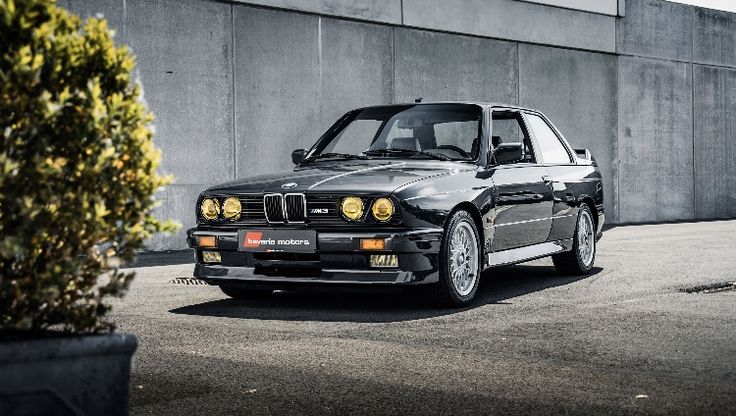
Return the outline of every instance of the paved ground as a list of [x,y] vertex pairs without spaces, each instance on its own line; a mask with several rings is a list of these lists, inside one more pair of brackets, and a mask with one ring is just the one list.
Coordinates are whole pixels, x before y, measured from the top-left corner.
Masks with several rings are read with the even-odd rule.
[[546,260],[492,271],[483,279],[476,304],[464,310],[437,310],[426,305],[415,295],[346,295],[342,294],[278,295],[269,300],[242,302],[227,299],[216,287],[170,284],[172,278],[190,276],[192,265],[141,268],[129,296],[116,304],[114,316],[122,331],[136,333],[141,344],[134,360],[131,413],[165,415],[266,414],[499,414],[508,413],[623,414],[736,414],[736,291],[706,294],[681,293],[683,287],[736,280],[736,221],[687,224],[617,227],[607,232],[599,247],[596,274],[585,278],[560,278]]

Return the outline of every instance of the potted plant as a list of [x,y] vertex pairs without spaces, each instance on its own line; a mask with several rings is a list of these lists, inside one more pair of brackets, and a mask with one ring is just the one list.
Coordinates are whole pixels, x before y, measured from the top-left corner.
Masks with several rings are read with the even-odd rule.
[[67,414],[110,415],[127,414],[131,357],[137,345],[133,335],[113,334],[114,325],[104,319],[110,307],[104,299],[123,295],[134,275],[118,268],[133,257],[153,233],[174,230],[174,223],[157,221],[151,214],[156,204],[153,193],[171,180],[156,173],[160,157],[152,142],[151,115],[142,101],[140,87],[130,80],[135,60],[124,46],[116,47],[104,19],[90,19],[85,22],[55,5],[54,0],[0,0],[0,415]]

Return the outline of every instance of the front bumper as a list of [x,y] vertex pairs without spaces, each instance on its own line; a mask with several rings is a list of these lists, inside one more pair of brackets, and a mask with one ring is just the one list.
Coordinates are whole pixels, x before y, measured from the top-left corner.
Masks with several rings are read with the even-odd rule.
[[[196,261],[194,276],[211,284],[224,284],[240,286],[277,288],[304,285],[410,285],[434,283],[439,281],[438,255],[442,237],[442,229],[438,228],[404,231],[371,232],[361,231],[352,232],[317,231],[317,252],[313,254],[281,253],[256,253],[238,250],[238,230],[213,230],[194,228],[187,231],[187,243],[195,252]],[[395,254],[398,258],[398,267],[370,267],[369,255]],[[385,249],[380,251],[360,250],[360,240],[364,238],[383,238],[386,242]],[[218,247],[201,249],[197,246],[197,236],[216,236]],[[204,263],[202,256],[202,251],[218,251],[221,256],[221,263]]]

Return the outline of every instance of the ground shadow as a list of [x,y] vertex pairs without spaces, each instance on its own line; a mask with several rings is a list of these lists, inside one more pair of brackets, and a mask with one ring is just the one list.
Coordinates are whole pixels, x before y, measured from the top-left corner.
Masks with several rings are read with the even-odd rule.
[[483,274],[476,299],[470,306],[460,309],[450,309],[437,307],[428,302],[427,292],[420,290],[409,290],[396,293],[369,292],[359,293],[320,292],[316,293],[278,292],[265,299],[236,300],[227,298],[173,309],[171,313],[179,314],[250,319],[334,322],[396,322],[443,316],[489,304],[508,304],[515,297],[549,288],[568,284],[594,276],[603,270],[595,267],[590,275],[582,276],[560,276],[552,266],[525,264],[491,269]]

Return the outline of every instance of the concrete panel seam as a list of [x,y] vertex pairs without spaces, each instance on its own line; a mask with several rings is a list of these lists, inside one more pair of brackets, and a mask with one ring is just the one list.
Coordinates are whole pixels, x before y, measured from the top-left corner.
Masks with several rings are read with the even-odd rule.
[[126,36],[127,16],[127,0],[122,0],[123,15],[122,22],[122,42],[126,44]]
[[695,8],[691,8],[691,61],[692,63],[695,59]]
[[396,27],[391,27],[391,45],[392,49],[391,53],[392,59],[392,67],[391,82],[392,84],[391,89],[392,99],[392,103],[397,103],[396,88]]
[[516,100],[516,105],[521,105],[520,84],[521,86],[521,56],[520,47],[519,43],[515,43],[516,52],[517,58],[517,69],[516,73],[517,77],[516,93],[517,91]]
[[613,155],[615,159],[611,164],[612,174],[613,175],[612,182],[614,185],[613,203],[611,208],[613,211],[613,223],[617,223],[619,221],[620,213],[620,201],[619,192],[620,186],[619,145],[620,123],[620,100],[619,96],[620,88],[620,66],[618,55],[615,59],[615,109],[616,118],[615,125],[615,130],[613,146],[614,150]]
[[730,66],[726,65],[716,64],[701,62],[692,62],[693,65],[697,65],[697,66],[713,68],[717,69],[736,70],[736,66]]
[[235,41],[235,28],[234,5],[230,3],[231,33],[231,79],[232,106],[231,110],[232,118],[231,126],[232,130],[231,140],[233,148],[232,147],[233,157],[233,179],[237,179],[237,171],[238,167],[237,162],[237,122],[236,111],[237,107],[236,84],[236,67],[235,52],[236,48]]
[[697,180],[696,171],[696,160],[695,131],[695,83],[694,64],[690,63],[691,81],[691,110],[692,118],[691,122],[692,134],[692,163],[693,185],[693,218],[697,217],[697,195],[696,184]]
[[[595,53],[614,55],[622,57],[639,58],[650,60],[684,64],[693,64],[701,66],[725,69],[736,70],[736,65],[717,64],[699,61],[687,61],[671,59],[656,57],[649,56],[628,54],[620,53],[614,54],[603,52],[596,52]],[[569,50],[575,50],[570,48],[560,47],[558,48],[562,49]],[[553,47],[552,45],[547,47]],[[543,46],[548,46],[546,45],[540,45]]]
[[[690,65],[691,79],[691,94],[692,140],[692,163],[693,185],[692,195],[693,199],[693,217],[697,218],[697,198],[696,181],[697,183],[696,168],[695,123],[695,82],[694,65],[691,61]],[[691,60],[695,60],[695,8],[691,8]]]
[[324,113],[324,99],[323,92],[324,88],[323,81],[323,61],[322,38],[322,20],[323,18],[319,15],[317,23],[317,50],[318,82],[319,87],[317,91],[318,96],[317,99],[320,114]]
[[[621,106],[619,101],[617,98],[616,109],[616,144],[615,154],[616,160],[616,179],[615,177],[616,189],[615,202],[616,208],[615,210],[616,214],[615,222],[619,223],[621,215],[620,202],[621,201],[620,194],[621,185],[620,180],[621,176],[620,171],[620,138],[619,136],[621,132]],[[617,97],[619,97],[621,92],[621,70],[620,55],[616,59],[616,85]]]
[[317,39],[318,55],[317,59],[319,71],[319,82],[320,88],[322,88],[323,76],[322,63],[323,59],[322,54],[322,17],[318,17]]

